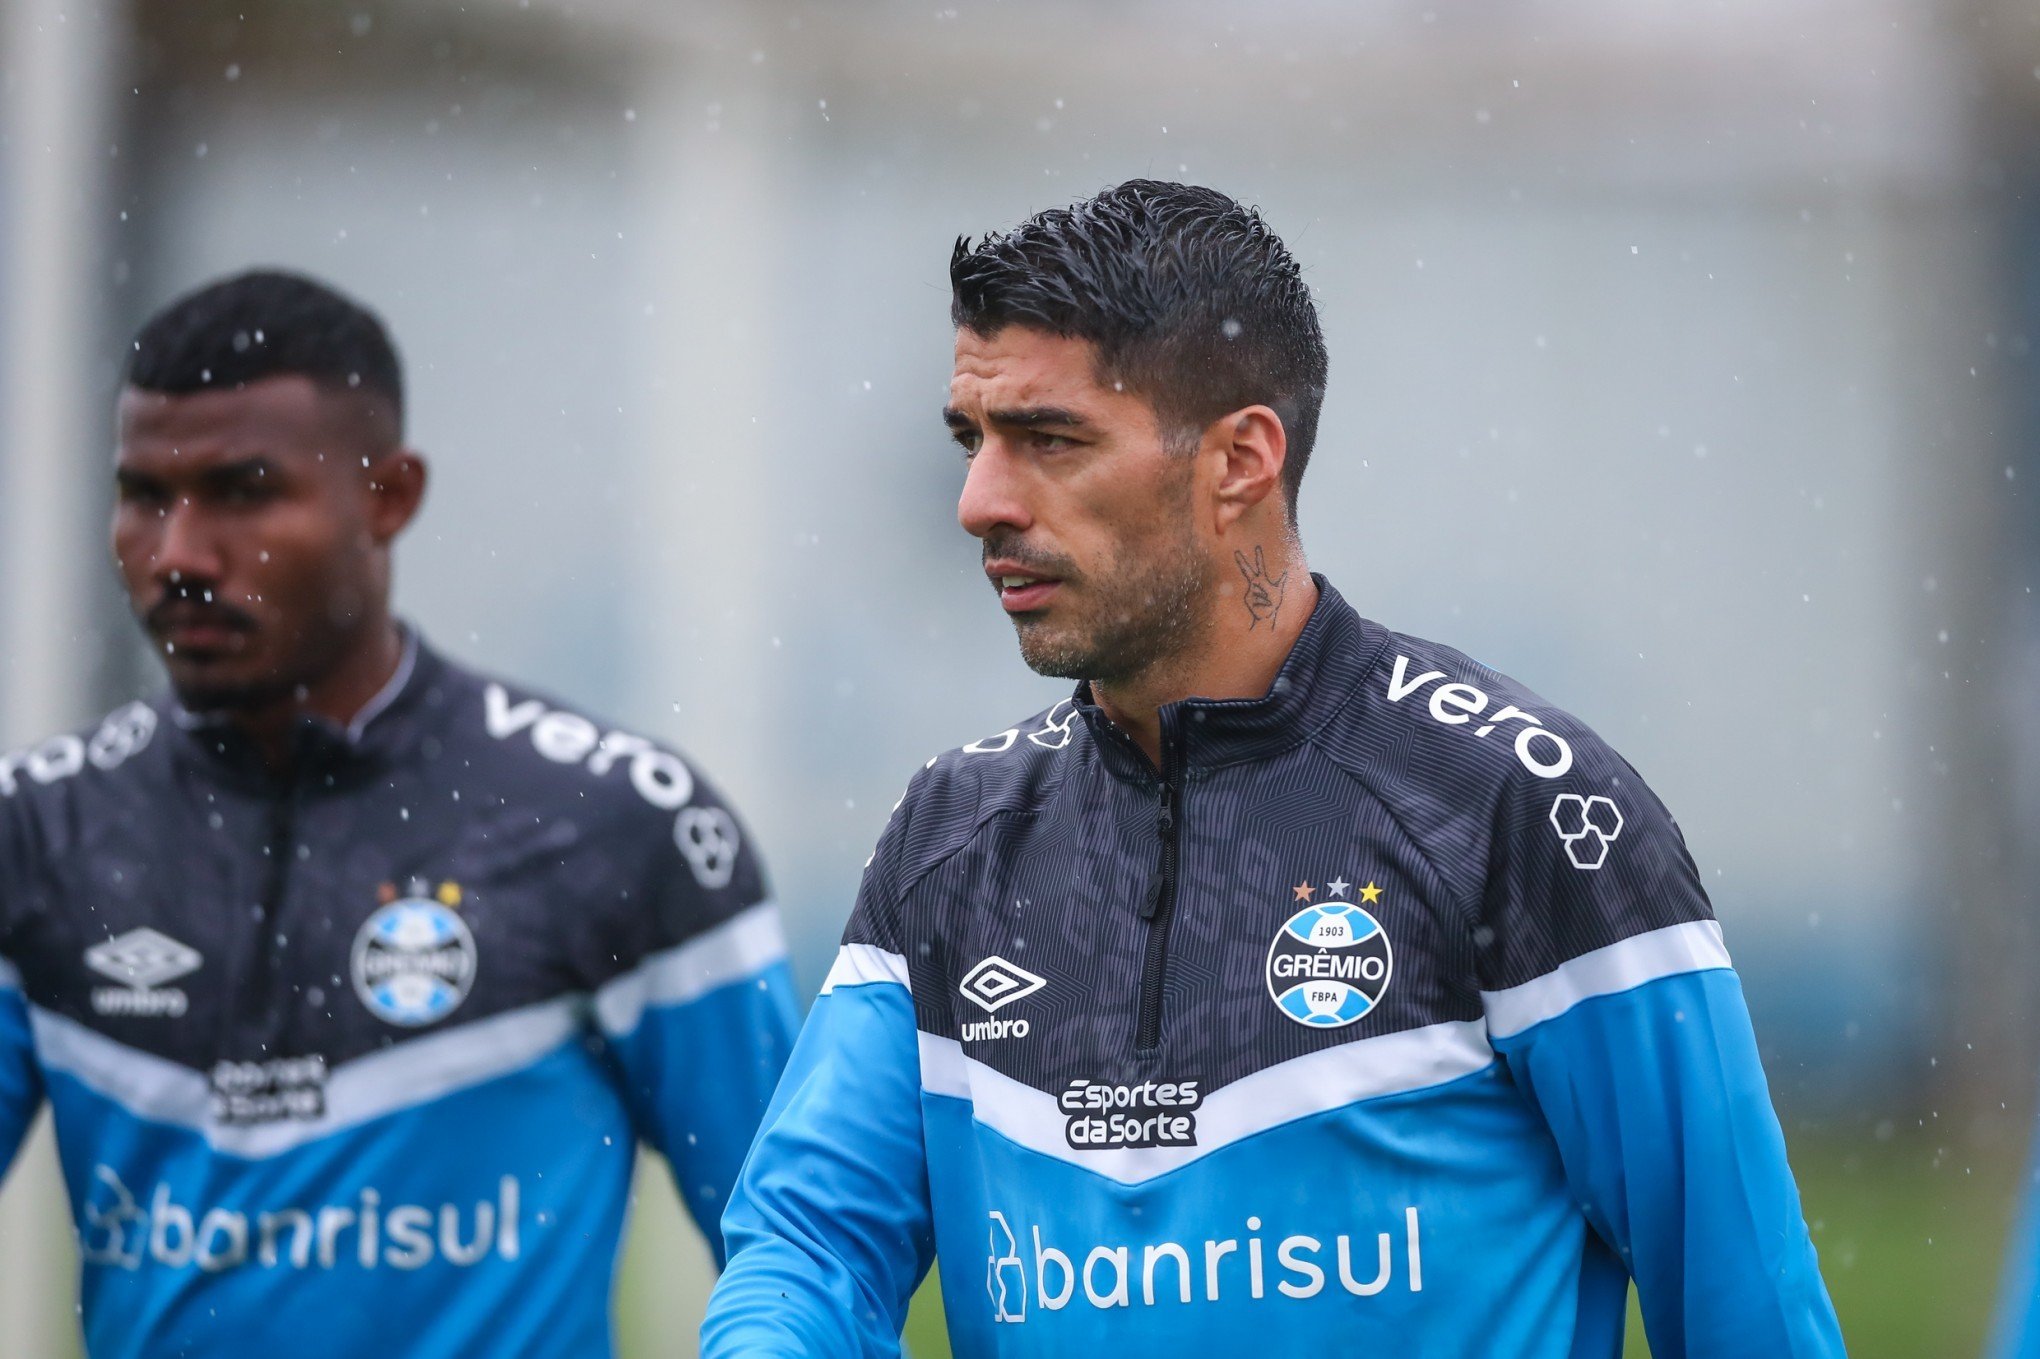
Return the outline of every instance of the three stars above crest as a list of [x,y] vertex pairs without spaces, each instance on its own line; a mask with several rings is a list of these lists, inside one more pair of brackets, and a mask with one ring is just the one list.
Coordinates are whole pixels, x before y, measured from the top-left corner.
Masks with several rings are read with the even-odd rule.
[[[1352,884],[1341,878],[1335,878],[1324,886],[1329,899],[1346,899]],[[1314,900],[1319,889],[1306,880],[1292,888],[1295,901],[1308,903]],[[1383,890],[1370,880],[1359,892],[1359,901],[1366,904],[1374,904],[1380,900]]]

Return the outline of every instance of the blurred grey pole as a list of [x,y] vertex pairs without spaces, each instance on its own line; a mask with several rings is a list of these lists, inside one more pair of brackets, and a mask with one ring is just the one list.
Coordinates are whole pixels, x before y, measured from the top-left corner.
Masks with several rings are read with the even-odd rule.
[[1917,361],[1922,511],[1941,519],[1951,551],[1936,585],[1943,602],[1920,609],[1915,679],[1940,696],[1933,771],[1948,784],[1942,840],[1947,868],[1941,900],[1926,904],[1945,948],[1939,985],[1946,996],[1935,1093],[1944,1127],[2010,1159],[2032,1135],[2036,1064],[2040,1064],[2040,856],[2022,789],[2034,786],[2032,657],[2021,623],[2031,615],[2032,496],[2035,364],[2029,274],[2034,267],[2028,195],[2040,181],[2040,14],[2027,0],[1973,0],[1957,9],[1966,50],[1975,146],[1963,176],[1971,202],[1964,229],[1916,242],[1942,272],[1913,302],[1928,340]]
[[[781,121],[784,73],[745,67],[731,80],[727,52],[745,53],[765,39],[746,30],[746,16],[721,6],[684,10],[694,29],[643,49],[635,90],[638,164],[650,240],[642,271],[645,372],[632,411],[631,459],[621,474],[630,503],[656,507],[672,531],[636,537],[634,662],[675,708],[661,720],[690,750],[742,790],[771,788],[780,769],[776,742],[773,619],[756,601],[773,594],[786,546],[771,511],[786,464],[774,461],[778,341],[772,326],[779,224],[788,220],[794,154]],[[668,1177],[642,1160],[618,1313],[627,1353],[691,1354],[714,1268],[698,1234],[686,1226]]]
[[[0,582],[0,745],[13,746],[83,721],[91,704],[89,676],[98,650],[89,575],[102,558],[91,546],[91,487],[110,434],[95,375],[107,356],[98,353],[108,280],[103,275],[114,163],[109,150],[118,116],[125,9],[113,0],[17,0],[7,5],[0,35],[0,153],[5,155],[6,221],[0,295]],[[39,1359],[74,1352],[72,1234],[45,1120],[20,1157],[0,1199],[0,1359]]]
[[[652,371],[634,411],[634,464],[626,474],[634,503],[660,507],[674,531],[646,536],[636,584],[643,628],[633,647],[678,707],[669,724],[711,767],[763,768],[774,758],[773,620],[757,601],[770,594],[791,533],[771,512],[786,466],[774,461],[781,336],[774,335],[777,231],[790,215],[788,169],[770,73],[748,73],[741,82],[717,83],[706,61],[675,64],[643,87],[641,163],[653,244],[643,268],[646,340]],[[725,743],[734,733],[748,734],[752,749]]]

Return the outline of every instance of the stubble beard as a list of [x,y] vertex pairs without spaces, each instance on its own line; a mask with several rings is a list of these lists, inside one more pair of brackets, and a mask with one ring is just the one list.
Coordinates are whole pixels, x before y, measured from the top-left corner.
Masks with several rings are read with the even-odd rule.
[[255,718],[303,700],[310,688],[340,667],[352,653],[370,642],[370,626],[357,614],[343,614],[328,608],[329,627],[315,630],[305,624],[273,619],[263,628],[264,640],[278,653],[266,658],[230,657],[230,664],[215,668],[163,656],[168,678],[180,705],[190,712],[232,718]]
[[1149,547],[1137,553],[1121,551],[1103,570],[1088,573],[1084,588],[1093,605],[1087,617],[1065,621],[1015,617],[1016,630],[1022,658],[1038,674],[1105,685],[1122,684],[1175,659],[1191,648],[1198,632],[1206,567],[1185,524],[1182,535],[1161,549]]
[[279,705],[301,690],[294,682],[268,677],[236,681],[220,681],[184,678],[172,671],[172,689],[183,709],[196,714],[225,716],[257,713]]

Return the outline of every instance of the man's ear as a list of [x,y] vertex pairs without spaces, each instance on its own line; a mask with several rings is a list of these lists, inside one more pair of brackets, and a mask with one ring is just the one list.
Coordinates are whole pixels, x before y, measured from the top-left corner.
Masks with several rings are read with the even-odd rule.
[[1287,449],[1286,431],[1278,414],[1267,405],[1254,405],[1229,413],[1207,427],[1206,446],[1224,458],[1215,489],[1219,531],[1223,531],[1272,496],[1279,496]]
[[409,524],[422,504],[428,480],[427,464],[422,456],[408,448],[399,448],[373,461],[368,469],[371,504],[368,529],[378,545],[387,545]]

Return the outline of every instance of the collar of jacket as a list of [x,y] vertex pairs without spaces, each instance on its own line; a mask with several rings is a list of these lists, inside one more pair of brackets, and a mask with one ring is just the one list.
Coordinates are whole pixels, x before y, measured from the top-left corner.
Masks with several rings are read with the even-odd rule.
[[[309,714],[298,716],[293,730],[294,754],[287,778],[300,781],[318,774],[334,780],[370,769],[413,745],[446,667],[444,661],[420,639],[417,629],[404,623],[404,647],[396,670],[382,689],[367,702],[347,726]],[[224,715],[192,712],[171,698],[166,701],[172,724],[196,759],[230,781],[259,789],[273,788],[279,777],[265,765],[254,743]]]
[[[1190,773],[1273,756],[1302,742],[1332,719],[1350,701],[1386,639],[1386,633],[1357,614],[1323,576],[1312,573],[1319,594],[1311,616],[1265,695],[1252,699],[1183,699],[1161,708],[1164,763]],[[1154,783],[1157,771],[1137,744],[1095,704],[1088,681],[1078,684],[1073,698],[1109,772],[1131,782]]]

